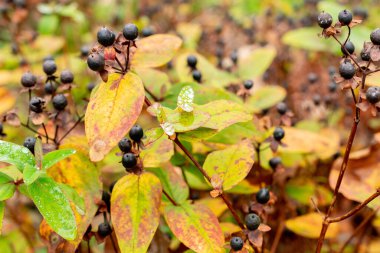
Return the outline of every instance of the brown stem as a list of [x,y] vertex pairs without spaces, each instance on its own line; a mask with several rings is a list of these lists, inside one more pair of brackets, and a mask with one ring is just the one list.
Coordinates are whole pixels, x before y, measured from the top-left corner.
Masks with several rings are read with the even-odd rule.
[[30,118],[29,120],[30,116],[30,106],[29,106],[31,98],[31,92],[32,92],[30,88],[28,90],[28,95],[29,93],[28,98],[28,112],[27,121],[26,125],[29,126],[29,122]]
[[160,101],[160,99],[155,96],[151,91],[144,86],[145,91],[151,96],[154,101]]
[[279,243],[285,227],[285,223],[283,219],[281,219],[279,226],[277,229],[274,240],[273,241],[272,246],[270,252],[271,253],[275,253],[277,249]]
[[372,219],[376,214],[379,209],[378,207],[377,209],[368,216],[359,224],[351,235],[344,243],[338,252],[339,253],[344,253],[344,251],[346,247],[350,242]]
[[46,137],[45,135],[46,139],[46,142],[49,143],[49,137],[47,132],[46,127],[44,123],[42,123],[42,126],[44,130]]
[[378,189],[378,190],[363,202],[345,214],[341,216],[334,218],[328,218],[327,221],[328,223],[332,223],[339,222],[348,218],[354,215],[367,205],[369,203],[380,195],[380,189]]
[[[36,134],[40,134],[39,135],[46,138],[47,136],[39,133],[39,132],[32,128],[26,124],[22,123],[20,123],[20,125],[26,128]],[[48,137],[49,139],[49,140],[53,141],[55,140],[49,137]]]
[[362,71],[361,66],[359,64],[352,56],[343,45],[337,38],[335,35],[332,35],[333,38],[340,44],[342,48],[345,52],[355,64],[358,67],[359,71]]
[[118,250],[118,246],[117,248],[116,243],[113,237],[113,233],[111,233],[110,237],[113,248],[115,252],[116,253],[120,252]]
[[84,117],[84,115],[80,116],[79,118],[71,128],[57,141],[58,146],[62,140],[78,125]]
[[162,191],[164,194],[174,206],[177,206],[178,205],[174,199],[163,189]]

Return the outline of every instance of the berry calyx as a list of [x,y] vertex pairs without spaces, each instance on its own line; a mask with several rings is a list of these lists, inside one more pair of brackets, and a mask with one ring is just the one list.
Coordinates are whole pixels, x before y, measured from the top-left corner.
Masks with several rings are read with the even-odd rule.
[[256,214],[254,213],[250,213],[245,216],[245,223],[247,228],[252,231],[257,229],[259,226],[261,222],[261,221],[260,217]]
[[284,132],[283,128],[279,127],[276,127],[273,133],[273,136],[276,141],[280,141],[284,138],[285,134],[285,130]]
[[197,60],[196,56],[193,55],[189,55],[187,58],[187,63],[188,67],[193,68],[191,69],[195,69],[197,64]]
[[330,27],[333,21],[332,17],[329,13],[323,12],[319,14],[317,18],[318,25],[322,28],[325,29]]
[[32,112],[38,113],[42,113],[44,104],[45,102],[42,98],[38,97],[32,97],[29,103],[29,107]]
[[345,10],[341,11],[338,15],[338,18],[339,22],[343,25],[349,25],[351,22],[353,18],[353,16],[351,12],[347,10]]
[[199,83],[200,83],[202,79],[202,75],[200,71],[195,69],[195,70],[192,71],[192,76],[195,81]]
[[138,29],[136,25],[131,23],[127,24],[126,24],[123,29],[123,36],[128,40],[135,40],[138,36]]
[[263,188],[259,190],[256,194],[256,198],[257,202],[261,204],[265,204],[269,201],[270,197],[270,193],[268,189],[267,188]]
[[61,72],[60,79],[63,84],[68,84],[73,82],[74,81],[74,77],[73,73],[69,70],[64,70]]
[[127,153],[131,151],[132,146],[132,142],[127,138],[124,138],[120,140],[118,144],[119,149],[124,153]]
[[23,146],[30,150],[31,153],[34,154],[34,149],[36,141],[36,138],[32,137],[27,137],[24,141]]
[[115,35],[112,31],[105,27],[102,27],[97,33],[97,37],[98,43],[106,47],[113,45],[113,44],[115,40]]
[[37,80],[36,76],[29,72],[27,72],[23,74],[21,78],[21,82],[22,86],[26,87],[27,88],[33,87],[37,82]]
[[142,138],[144,134],[143,130],[141,126],[136,124],[136,125],[133,126],[129,132],[129,136],[132,140],[136,142],[140,142],[140,141]]
[[93,53],[89,55],[87,59],[87,63],[89,68],[94,71],[99,71],[103,69],[105,64],[104,58],[103,54],[95,53]]
[[380,88],[375,86],[371,87],[369,87],[366,92],[366,98],[369,103],[374,104],[378,103],[380,100]]
[[98,229],[98,233],[101,237],[105,237],[111,234],[112,233],[112,229],[109,223],[108,222],[104,222],[100,224],[99,223]]
[[274,157],[270,159],[269,162],[270,167],[274,170],[282,163],[282,161],[280,157]]
[[244,246],[244,242],[241,237],[232,237],[230,241],[230,245],[232,249],[232,250],[236,251],[240,251],[243,247]]
[[276,107],[277,111],[280,115],[284,115],[287,111],[288,110],[287,105],[283,102],[279,102],[281,103],[278,103]]
[[50,76],[54,74],[56,72],[57,68],[57,66],[54,60],[49,60],[51,59],[44,61],[43,64],[43,71],[44,71],[46,75]]
[[252,88],[254,84],[252,80],[245,80],[243,84],[246,90],[247,89],[248,90]]
[[354,77],[356,71],[355,67],[351,62],[347,60],[342,62],[339,67],[339,72],[341,76],[345,79],[350,79]]
[[132,153],[127,153],[123,155],[122,159],[122,163],[123,165],[127,170],[128,171],[134,167],[136,166],[137,162],[136,156]]
[[376,28],[370,35],[370,40],[371,40],[373,44],[378,45],[380,45],[380,28]]
[[[341,52],[345,55],[353,54],[355,50],[355,47],[353,43],[349,40],[348,40],[344,46],[345,47],[341,46]],[[345,48],[346,50],[343,49]]]
[[62,94],[58,94],[54,96],[52,100],[53,106],[57,111],[61,111],[64,110],[68,103],[66,97]]

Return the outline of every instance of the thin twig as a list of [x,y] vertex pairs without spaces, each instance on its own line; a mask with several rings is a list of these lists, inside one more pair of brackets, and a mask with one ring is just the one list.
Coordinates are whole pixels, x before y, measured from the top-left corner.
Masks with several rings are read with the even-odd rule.
[[26,125],[29,126],[29,122],[30,118],[29,120],[30,116],[30,107],[29,103],[30,105],[31,96],[31,92],[32,92],[30,88],[28,90],[28,95],[29,93],[28,98],[28,112],[27,121]]
[[80,116],[73,126],[57,141],[58,146],[62,140],[78,125],[84,117],[84,115]]
[[361,66],[359,64],[352,56],[343,45],[338,39],[335,35],[332,35],[332,36],[341,46],[344,51],[357,66],[360,72],[361,70],[362,72]]
[[46,142],[49,143],[49,137],[47,132],[46,127],[44,123],[42,123],[42,126],[44,130],[46,137]]
[[[24,123],[20,123],[20,125],[26,128],[34,133],[46,138],[47,136],[40,133],[36,130],[32,128]],[[53,141],[55,140],[49,137],[49,140]]]
[[151,92],[151,91],[144,86],[145,91],[150,95],[155,102],[162,100],[158,98]]
[[174,199],[163,189],[162,191],[164,194],[174,206],[177,206],[178,205]]

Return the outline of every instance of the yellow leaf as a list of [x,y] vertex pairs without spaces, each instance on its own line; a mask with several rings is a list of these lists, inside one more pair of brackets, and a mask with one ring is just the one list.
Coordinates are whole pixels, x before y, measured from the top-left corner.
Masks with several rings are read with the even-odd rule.
[[117,145],[118,141],[124,137],[135,123],[141,112],[144,101],[145,94],[143,85],[140,78],[134,74],[130,72],[123,76],[116,74],[111,74],[108,79],[108,83],[102,83],[89,102],[85,116],[85,128],[90,148],[90,159],[93,161],[100,161],[113,147]]

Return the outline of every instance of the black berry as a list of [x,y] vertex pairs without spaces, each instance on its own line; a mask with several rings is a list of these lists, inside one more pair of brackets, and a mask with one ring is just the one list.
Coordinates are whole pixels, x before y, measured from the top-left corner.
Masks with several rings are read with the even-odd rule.
[[134,167],[135,165],[136,167],[137,161],[136,156],[132,153],[127,153],[123,155],[122,159],[122,163],[124,167],[128,170]]
[[37,82],[37,80],[36,76],[29,72],[27,72],[23,74],[21,78],[21,82],[22,86],[29,88],[34,86]]
[[280,157],[274,157],[270,159],[269,162],[270,167],[274,170],[279,166],[282,162]]
[[141,32],[142,36],[144,37],[148,37],[154,34],[154,31],[152,27],[144,27]]
[[372,58],[370,58],[370,53],[368,52],[363,48],[360,54],[361,59],[364,61],[368,61]]
[[276,141],[280,141],[284,138],[285,134],[285,130],[284,132],[283,128],[279,127],[276,127],[273,133],[273,136]]
[[49,56],[45,56],[43,59],[43,62],[50,60],[54,61],[54,57],[51,55],[47,55]]
[[102,27],[97,33],[97,37],[98,43],[106,47],[113,45],[113,44],[115,40],[115,35],[112,31],[105,27]]
[[339,68],[339,72],[341,76],[345,79],[350,79],[354,77],[356,70],[354,65],[349,61],[344,61],[340,64]]
[[336,82],[332,81],[331,83],[330,81],[328,88],[330,92],[335,92],[337,88],[337,86]]
[[355,7],[353,10],[353,12],[354,16],[359,18],[363,20],[366,20],[368,17],[368,13],[367,9],[360,7]]
[[85,45],[80,48],[80,53],[81,57],[87,57],[90,51],[90,50],[89,46]]
[[34,149],[36,141],[36,138],[32,137],[27,137],[24,141],[23,146],[27,148],[31,151],[32,154],[34,154]]
[[237,64],[238,60],[238,53],[235,49],[230,55],[230,58],[234,64]]
[[124,153],[126,153],[130,152],[132,147],[132,143],[129,139],[125,138],[123,138],[123,139],[119,141],[118,146],[120,150]]
[[243,84],[246,90],[247,89],[248,90],[252,88],[254,84],[252,80],[245,80]]
[[338,18],[339,22],[343,25],[349,25],[351,22],[353,18],[353,16],[351,12],[347,10],[345,10],[341,11],[338,15]]
[[284,115],[287,111],[288,110],[287,105],[283,102],[279,102],[281,103],[277,104],[276,108],[278,113],[281,115]]
[[105,64],[104,58],[103,54],[96,53],[92,53],[94,54],[89,55],[87,59],[87,63],[89,68],[94,71],[99,71],[103,69]]
[[200,83],[202,79],[202,75],[200,71],[198,70],[193,70],[192,72],[192,76],[195,81],[199,83]]
[[232,249],[232,250],[236,251],[240,251],[243,248],[244,244],[244,243],[241,237],[232,237],[230,241],[230,245]]
[[67,101],[66,97],[62,94],[58,94],[54,96],[52,100],[53,106],[57,111],[61,111],[64,110],[67,105],[68,102]]
[[136,124],[136,125],[133,126],[129,132],[129,135],[132,140],[136,142],[140,142],[140,141],[144,134],[143,130],[141,126]]
[[69,70],[64,70],[61,72],[60,79],[63,84],[73,83],[72,82],[74,81],[74,77],[73,73]]
[[378,45],[380,45],[380,28],[376,28],[370,35],[370,40],[371,40],[373,44]]
[[42,113],[44,104],[45,102],[42,98],[38,97],[32,97],[29,103],[29,106],[30,110],[36,113]]
[[[343,46],[345,47],[341,46],[341,52],[345,55],[352,54],[354,53],[355,49],[355,47],[353,43],[349,40],[350,41],[347,41],[345,45]],[[346,50],[343,49],[345,48]],[[348,54],[347,53],[348,51]]]
[[366,98],[369,103],[374,104],[378,103],[380,100],[380,88],[375,86],[371,87],[369,87],[366,92]]
[[57,68],[57,66],[54,60],[47,60],[43,62],[43,70],[45,73],[45,74],[49,75],[49,76],[54,74],[56,72]]
[[105,237],[111,234],[112,233],[112,229],[109,223],[108,222],[104,222],[100,224],[99,223],[98,229],[98,233],[101,237]]
[[245,221],[246,227],[250,230],[256,230],[259,226],[261,222],[261,221],[260,217],[256,214],[254,213],[250,213],[245,216]]
[[317,82],[318,80],[318,75],[316,73],[312,72],[308,74],[308,80],[310,84],[313,84]]
[[267,188],[263,188],[261,189],[257,192],[256,197],[257,202],[261,204],[265,204],[269,201],[270,197],[270,193],[268,189]]
[[335,75],[336,71],[336,70],[335,66],[329,66],[328,71],[330,76],[331,76]]
[[126,24],[123,29],[123,36],[128,40],[135,40],[138,36],[138,29],[136,25],[131,23],[127,24]]
[[195,69],[197,64],[197,60],[196,56],[192,55],[189,55],[187,58],[187,64],[190,68]]
[[316,106],[320,105],[321,100],[321,96],[319,94],[315,94],[313,97],[313,101]]
[[49,81],[50,82],[45,83],[44,88],[44,90],[46,94],[50,94],[50,95],[54,93],[56,90],[55,84],[54,83]]
[[91,92],[95,87],[96,86],[95,83],[92,82],[87,85],[87,90]]
[[318,24],[321,28],[325,29],[331,26],[332,22],[333,22],[332,17],[329,13],[323,12],[319,14],[317,18]]

